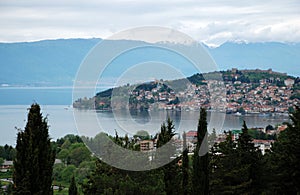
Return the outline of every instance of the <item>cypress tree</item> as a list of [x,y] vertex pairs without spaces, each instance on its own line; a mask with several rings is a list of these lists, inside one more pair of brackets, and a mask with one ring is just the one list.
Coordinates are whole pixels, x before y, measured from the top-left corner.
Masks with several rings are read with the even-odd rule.
[[189,164],[188,153],[188,149],[186,141],[186,134],[184,131],[183,136],[183,147],[182,164],[182,184],[183,194],[186,195],[189,193],[189,173],[188,175],[189,169]]
[[52,148],[48,132],[47,118],[44,118],[41,113],[40,106],[37,104],[32,104],[28,114],[28,118],[26,126],[24,131],[20,131],[17,136],[16,153],[16,157],[14,161],[14,172],[13,176],[14,186],[14,194],[45,194],[45,195],[54,193],[51,187],[52,183],[52,170],[55,158],[55,152]]
[[195,195],[205,194],[205,195],[209,193],[209,177],[208,179],[209,170],[208,165],[209,167],[208,153],[207,126],[207,113],[205,109],[201,107],[200,111],[200,115],[198,124],[197,135],[197,143],[196,148],[194,152],[193,165],[193,183],[192,188]]
[[78,191],[77,193],[77,186],[76,185],[74,176],[72,176],[71,181],[68,192],[69,195],[77,195]]

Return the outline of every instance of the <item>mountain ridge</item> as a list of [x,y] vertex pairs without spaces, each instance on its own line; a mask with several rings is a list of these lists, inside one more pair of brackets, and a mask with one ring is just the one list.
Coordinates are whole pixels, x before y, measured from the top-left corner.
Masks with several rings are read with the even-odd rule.
[[[66,39],[44,40],[29,42],[5,43],[0,43],[0,70],[2,74],[0,76],[0,85],[19,86],[61,86],[65,85],[72,86],[79,66],[91,49],[101,41],[101,38],[79,39]],[[300,43],[261,42],[257,43],[243,43],[227,42],[213,49],[205,45],[204,46],[216,62],[220,70],[226,70],[235,67],[239,69],[267,69],[271,68],[276,71],[289,73],[289,75],[300,76],[300,69],[298,68],[300,60]]]

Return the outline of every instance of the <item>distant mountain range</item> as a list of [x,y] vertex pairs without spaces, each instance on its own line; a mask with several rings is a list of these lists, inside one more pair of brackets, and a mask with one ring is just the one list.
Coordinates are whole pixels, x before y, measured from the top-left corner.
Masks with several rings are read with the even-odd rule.
[[[95,39],[70,39],[48,40],[35,42],[15,43],[0,43],[0,85],[5,86],[71,86],[77,72],[79,66],[84,58],[88,53],[101,39],[93,38]],[[294,76],[300,76],[300,43],[293,43],[287,44],[274,42],[258,43],[238,43],[228,42],[216,48],[210,48],[205,46],[221,70],[225,70],[233,68],[244,69],[267,69],[271,68],[276,71],[287,73]],[[196,72],[187,72],[190,76]],[[127,59],[132,61],[133,56]],[[138,55],[137,58],[143,58]]]

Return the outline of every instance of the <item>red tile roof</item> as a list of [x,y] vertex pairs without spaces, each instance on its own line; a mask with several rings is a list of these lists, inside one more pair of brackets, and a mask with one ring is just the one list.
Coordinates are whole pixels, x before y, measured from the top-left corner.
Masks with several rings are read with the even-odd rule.
[[186,136],[189,137],[196,137],[197,135],[197,131],[190,131],[186,133]]

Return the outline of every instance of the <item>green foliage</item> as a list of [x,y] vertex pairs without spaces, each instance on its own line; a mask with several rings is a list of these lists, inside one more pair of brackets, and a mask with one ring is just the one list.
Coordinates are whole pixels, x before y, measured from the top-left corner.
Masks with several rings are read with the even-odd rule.
[[[55,164],[53,167],[53,178],[54,182],[58,182],[56,181],[60,182],[63,181],[62,177],[62,173],[66,166],[64,164],[60,163],[61,164]],[[68,182],[67,180],[66,183]]]
[[190,193],[189,188],[190,190],[189,177],[189,162],[188,151],[186,139],[186,134],[184,131],[183,136],[183,146],[182,163],[182,190],[184,195],[186,195]]
[[276,82],[276,85],[281,86],[283,85],[284,87],[284,83],[283,81],[289,77],[285,75],[275,74],[277,73],[261,72],[246,72],[248,73],[244,73],[244,76],[250,80],[250,82],[255,83],[259,83],[259,81],[263,79],[267,79],[267,80],[271,78],[272,77],[276,79],[277,78],[278,78],[281,80]]
[[276,135],[275,134],[273,135],[269,135],[261,131],[259,131],[255,129],[250,129],[249,128],[248,133],[251,137],[251,138],[255,139],[266,140],[274,140],[276,139]]
[[[175,127],[172,120],[169,117],[166,122],[162,124],[160,133],[158,135],[157,146],[158,148],[164,146],[165,149],[166,147],[166,152],[163,152],[158,154],[160,158],[161,159],[165,159],[162,161],[166,162],[170,161],[171,157],[174,157],[176,153],[176,149],[175,147],[172,139],[175,134],[175,130],[174,132]],[[176,194],[180,193],[181,191],[180,187],[181,181],[179,174],[178,176],[179,168],[177,164],[177,163],[179,159],[177,157],[176,159],[160,168],[158,169],[162,170],[164,177],[165,191],[167,195]],[[174,186],[178,186],[178,188],[174,188]]]
[[272,151],[266,155],[266,171],[268,171],[269,175],[265,176],[267,179],[267,184],[268,193],[279,194],[300,194],[299,182],[300,184],[300,121],[300,108],[296,106],[295,112],[290,115],[290,117],[292,124],[288,123],[288,128],[284,131],[280,133],[277,142],[275,142],[272,148]]
[[186,78],[192,83],[198,85],[203,85],[206,83],[202,82],[205,80],[202,74],[196,73],[198,74],[191,75],[193,76]]
[[71,152],[67,149],[63,149],[57,154],[57,158],[61,160],[62,160],[62,162],[69,164],[70,164],[69,153]]
[[267,127],[266,125],[266,131],[270,130],[274,130],[275,129],[272,125],[268,125]]
[[290,99],[292,100],[296,99],[300,100],[300,93],[293,93],[295,94],[291,95]]
[[96,164],[96,168],[93,172],[88,178],[87,182],[83,184],[83,190],[85,194],[146,194],[164,194],[163,189],[163,177],[162,173],[156,170],[147,171],[141,172],[134,172],[122,170],[113,167],[97,159]]
[[226,141],[215,145],[212,149],[212,153],[210,163],[210,194],[258,194],[262,192],[262,170],[263,165],[261,152],[256,148],[255,148],[251,137],[248,133],[248,129],[244,121],[242,132],[239,137],[236,143],[232,140],[232,136],[231,132],[227,133]]
[[77,195],[78,193],[77,187],[75,181],[75,177],[73,176],[71,180],[71,181],[68,193],[70,195]]
[[91,158],[91,153],[87,147],[86,147],[81,138],[77,137],[73,135],[69,135],[64,138],[64,142],[61,142],[61,138],[59,141],[61,146],[58,151],[57,158],[63,160],[61,161],[67,164],[72,164],[76,166],[77,167],[79,166],[81,162],[85,161],[89,161]]
[[142,140],[149,140],[150,138],[150,136],[148,132],[144,130],[139,130],[141,131],[137,131],[135,135],[132,137],[137,138],[138,138]]
[[[85,182],[89,174],[91,174],[95,167],[95,158],[91,157],[91,153],[83,142],[82,138],[77,135],[72,135],[70,134],[56,140],[55,144],[57,148],[57,158],[63,162],[59,164],[55,164],[53,168],[53,172],[54,184],[60,186],[65,189],[66,189],[70,186],[71,182],[70,178],[75,177],[75,181],[79,184],[77,186],[79,194],[83,193],[82,192],[80,184]],[[68,190],[62,190],[61,192],[55,192],[55,194],[68,194]]]
[[77,168],[73,165],[69,165],[67,166],[62,170],[61,175],[61,179],[64,181],[69,183],[70,181],[70,179],[73,175],[76,169]]
[[[81,145],[74,148],[71,147],[69,155],[70,160],[70,164],[72,164],[76,166],[76,167],[80,165],[81,162],[85,161],[89,161],[91,158],[91,153],[88,149],[84,144],[81,143],[77,145]],[[74,146],[74,145],[75,144],[71,145]]]
[[13,147],[6,144],[3,148],[3,146],[0,146],[0,158],[2,158],[6,160],[12,160],[14,159],[16,155],[16,151],[14,147],[13,149]]
[[215,128],[213,128],[213,130],[211,134],[209,134],[208,139],[208,143],[210,148],[213,146],[217,138],[217,136]]
[[200,116],[198,124],[197,135],[197,143],[196,148],[194,152],[193,165],[193,178],[192,193],[196,195],[204,194],[208,194],[209,192],[209,171],[208,167],[209,163],[208,156],[208,151],[205,149],[208,149],[207,130],[207,113],[205,109],[201,107],[200,112]]
[[55,157],[55,152],[52,148],[48,132],[48,128],[47,119],[43,118],[38,104],[33,104],[29,111],[27,123],[24,131],[19,131],[17,138],[16,152],[16,157],[14,161],[14,173],[13,178],[15,187],[14,192],[16,194],[51,194],[52,192],[51,186],[52,182],[52,168],[54,163]]
[[[182,194],[181,185],[181,173],[181,168],[177,164],[178,158],[168,164],[156,170],[137,172],[121,170],[113,167],[99,160],[96,161],[96,168],[90,176],[89,175],[87,180],[82,183],[84,193],[89,194]],[[160,133],[158,135],[158,147],[167,146],[169,154],[164,152],[157,155],[166,155],[166,159],[174,156],[176,150],[172,142],[172,137],[175,135],[173,122],[169,118],[167,122],[162,124]],[[127,136],[123,137],[119,137],[117,133],[116,136],[111,138],[114,142],[123,147],[134,149],[132,142],[134,143],[134,140],[129,140]],[[97,136],[93,139],[89,139],[89,142],[94,142],[97,140]],[[171,145],[166,146],[167,142]],[[173,186],[180,186],[176,187]]]
[[149,82],[151,83],[146,83],[138,85],[134,90],[135,91],[143,90],[146,91],[150,91],[155,88],[157,87],[157,83]]

